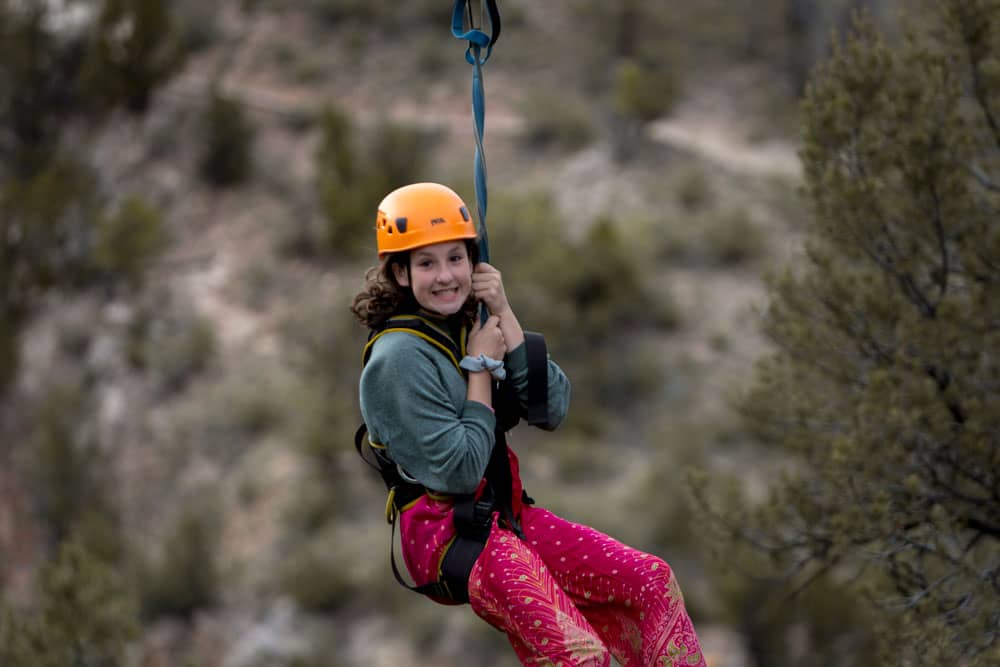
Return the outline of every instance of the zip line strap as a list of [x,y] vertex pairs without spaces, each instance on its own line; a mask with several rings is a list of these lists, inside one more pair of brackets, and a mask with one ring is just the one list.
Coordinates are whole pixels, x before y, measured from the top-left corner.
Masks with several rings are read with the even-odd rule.
[[[459,39],[469,41],[470,45],[466,52],[466,59],[471,65],[476,61],[483,65],[491,55],[492,48],[500,35],[501,27],[501,20],[496,0],[484,0],[487,10],[490,26],[490,34],[478,29],[471,25],[468,31],[464,31],[464,11],[468,7],[471,15],[471,0],[455,0],[452,16],[452,34]],[[474,47],[487,48],[484,57]]]
[[[479,223],[479,253],[481,261],[489,262],[490,256],[486,220],[488,204],[487,179],[483,141],[485,121],[485,96],[483,86],[482,66],[490,57],[493,46],[499,37],[501,26],[500,16],[496,0],[484,0],[489,18],[491,34],[475,28],[471,23],[471,0],[456,0],[453,7],[452,22],[452,32],[455,37],[469,42],[465,57],[467,62],[473,66],[472,99],[475,145],[474,168],[474,180],[477,212]],[[470,30],[464,31],[464,13],[467,7],[470,12]],[[481,319],[485,321],[487,314],[485,305],[481,309]]]
[[[477,57],[473,64],[472,98],[475,144],[474,167],[474,181],[477,211],[479,222],[479,233],[478,245],[480,260],[489,263],[490,256],[486,221],[488,204],[487,173],[483,140],[485,124],[485,98],[483,86],[482,69],[481,63]],[[472,46],[473,51],[478,55],[480,46]]]

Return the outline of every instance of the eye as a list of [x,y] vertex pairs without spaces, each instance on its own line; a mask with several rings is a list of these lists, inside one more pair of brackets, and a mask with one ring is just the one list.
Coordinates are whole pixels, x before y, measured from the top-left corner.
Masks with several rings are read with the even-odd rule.
[[418,267],[423,268],[429,268],[432,263],[429,259],[425,259],[423,260],[418,261]]
[[456,255],[451,256],[450,259],[453,263],[458,263],[463,261],[464,260],[464,256],[456,254]]

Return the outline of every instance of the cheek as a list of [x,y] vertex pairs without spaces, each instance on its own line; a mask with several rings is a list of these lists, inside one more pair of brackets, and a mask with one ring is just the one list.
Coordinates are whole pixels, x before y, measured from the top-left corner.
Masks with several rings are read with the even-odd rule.
[[392,267],[396,282],[402,287],[410,287],[409,272],[404,267],[394,264]]

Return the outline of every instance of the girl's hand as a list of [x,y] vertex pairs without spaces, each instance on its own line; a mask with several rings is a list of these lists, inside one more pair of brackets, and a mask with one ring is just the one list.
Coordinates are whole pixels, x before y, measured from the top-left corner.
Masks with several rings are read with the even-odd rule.
[[472,290],[475,297],[486,305],[490,313],[494,315],[500,315],[509,311],[510,306],[505,293],[501,273],[488,263],[480,262],[475,267],[472,276]]
[[507,352],[503,334],[499,326],[499,319],[496,315],[492,315],[484,322],[477,321],[470,332],[466,347],[468,356],[477,356],[481,354],[496,360],[502,360]]

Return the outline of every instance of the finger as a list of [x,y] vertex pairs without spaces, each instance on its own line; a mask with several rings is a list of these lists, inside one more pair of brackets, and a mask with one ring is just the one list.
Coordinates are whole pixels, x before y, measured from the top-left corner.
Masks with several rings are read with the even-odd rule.
[[496,286],[500,284],[499,276],[496,274],[481,274],[472,276],[472,283],[473,287],[478,288],[489,286]]

